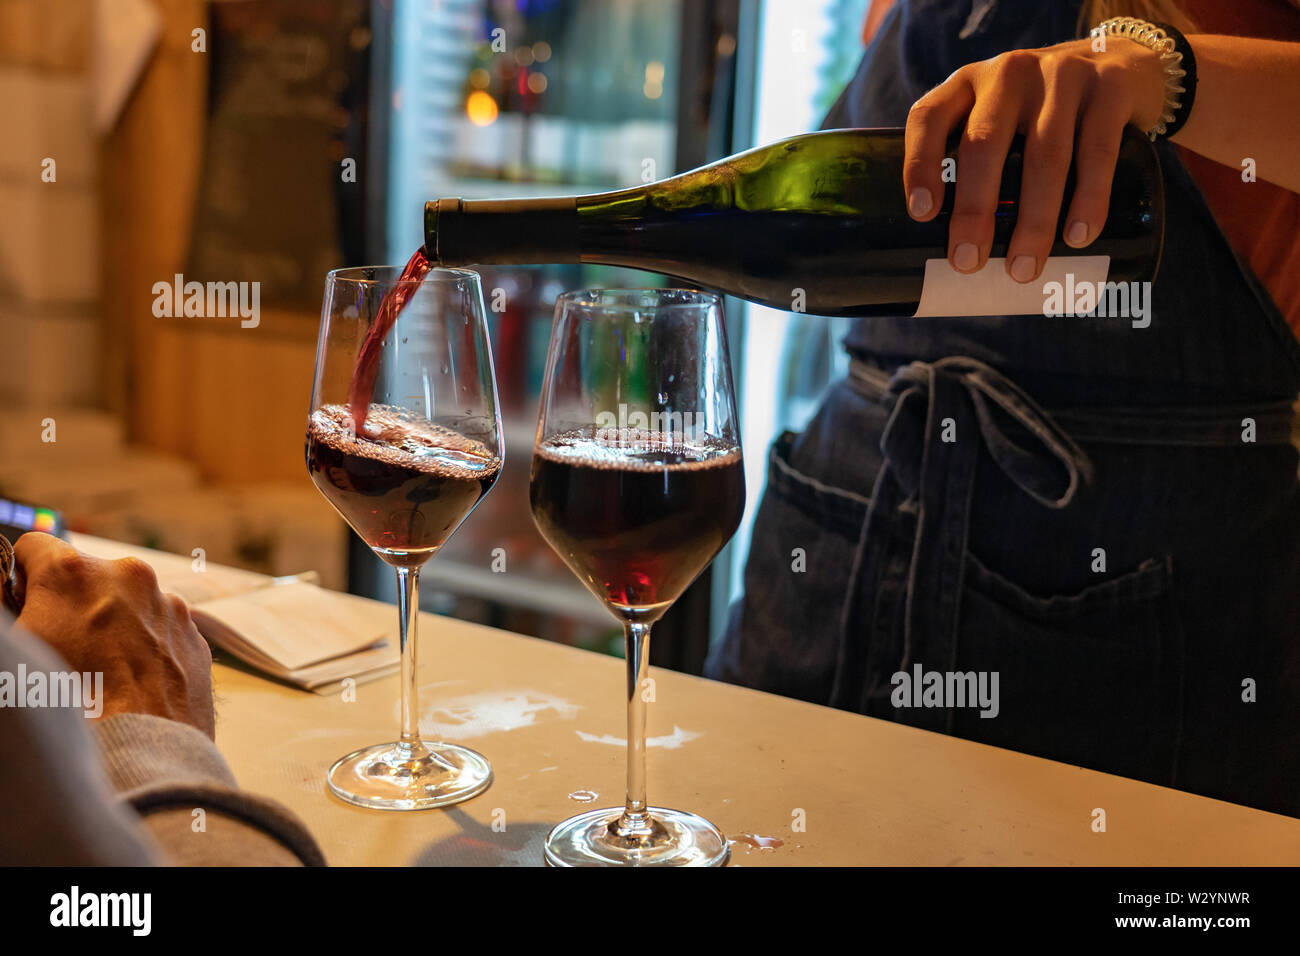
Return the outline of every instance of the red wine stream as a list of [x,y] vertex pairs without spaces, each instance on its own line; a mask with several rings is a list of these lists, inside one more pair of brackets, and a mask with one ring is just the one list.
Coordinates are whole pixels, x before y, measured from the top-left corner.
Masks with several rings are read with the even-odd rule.
[[423,245],[405,265],[397,283],[385,295],[379,307],[378,313],[367,334],[358,354],[349,391],[349,408],[352,415],[355,434],[362,435],[378,370],[381,348],[386,337],[393,327],[406,304],[417,291],[432,266]]

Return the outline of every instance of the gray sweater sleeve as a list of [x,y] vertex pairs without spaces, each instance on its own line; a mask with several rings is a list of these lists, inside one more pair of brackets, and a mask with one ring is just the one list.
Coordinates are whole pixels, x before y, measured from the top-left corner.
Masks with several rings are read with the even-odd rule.
[[97,722],[95,732],[111,786],[140,816],[171,862],[185,865],[234,866],[263,865],[325,865],[324,857],[312,836],[296,815],[276,801],[240,790],[223,757],[210,739],[193,727],[159,717],[142,714],[122,714]]
[[[131,812],[110,790],[82,711],[68,708],[16,706],[17,700],[0,702],[0,865],[98,866],[102,865],[135,866],[155,864],[163,859],[162,851]],[[32,636],[10,631],[8,614],[0,607],[0,681],[8,680],[12,688],[20,674],[65,672],[68,666],[44,644]]]
[[[298,817],[278,803],[239,790],[230,769],[211,740],[192,727],[151,715],[125,714],[90,723],[78,708],[17,705],[0,695],[0,865],[130,866],[163,863],[187,865],[324,865],[322,852]],[[11,696],[17,674],[66,673],[67,665],[43,642],[12,627],[12,619],[0,608],[0,686],[6,677]]]

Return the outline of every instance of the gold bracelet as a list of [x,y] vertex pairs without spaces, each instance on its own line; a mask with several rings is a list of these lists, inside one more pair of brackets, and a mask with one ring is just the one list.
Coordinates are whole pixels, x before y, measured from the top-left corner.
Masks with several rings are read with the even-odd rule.
[[1131,17],[1116,17],[1105,20],[1090,31],[1090,37],[1095,40],[1100,38],[1104,44],[1106,36],[1119,36],[1141,44],[1156,53],[1160,58],[1164,79],[1164,100],[1159,120],[1147,133],[1148,138],[1153,141],[1164,134],[1182,106],[1182,96],[1186,91],[1184,80],[1187,75],[1183,62],[1183,54],[1177,48],[1177,43],[1161,25]]

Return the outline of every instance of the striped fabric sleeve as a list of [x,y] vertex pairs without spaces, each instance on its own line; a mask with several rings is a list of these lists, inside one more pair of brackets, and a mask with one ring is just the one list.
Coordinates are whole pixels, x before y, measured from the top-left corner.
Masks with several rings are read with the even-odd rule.
[[266,864],[324,866],[326,861],[316,841],[296,814],[276,801],[241,790],[215,744],[196,728],[156,716],[141,714],[121,714],[96,722],[95,731],[110,783],[121,798],[140,814],[155,840],[161,842],[170,862],[184,865],[241,866]]

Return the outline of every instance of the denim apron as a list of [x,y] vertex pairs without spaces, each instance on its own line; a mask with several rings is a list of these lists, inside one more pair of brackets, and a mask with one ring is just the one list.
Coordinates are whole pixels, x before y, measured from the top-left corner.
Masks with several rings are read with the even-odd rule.
[[[1293,402],[1300,391],[1300,346],[1267,293],[1231,249],[1173,147],[1158,145],[1166,191],[1165,249],[1144,329],[1126,318],[1012,317],[860,319],[845,340],[853,359],[849,379],[833,384],[806,430],[774,442],[745,573],[745,594],[731,609],[726,635],[705,667],[710,677],[1291,815],[1300,815],[1300,492],[1291,434]],[[1077,3],[998,0],[899,0],[824,127],[902,126],[912,102],[964,63],[1074,38]],[[895,675],[930,672],[997,676],[996,707],[904,694]]]

